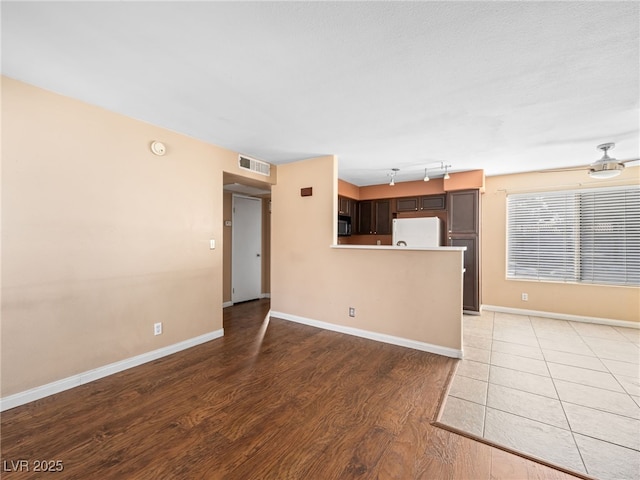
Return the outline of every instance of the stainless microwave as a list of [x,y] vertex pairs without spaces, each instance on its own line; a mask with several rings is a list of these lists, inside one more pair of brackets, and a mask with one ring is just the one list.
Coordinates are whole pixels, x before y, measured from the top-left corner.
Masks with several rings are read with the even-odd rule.
[[350,216],[343,215],[339,215],[338,218],[337,228],[338,232],[338,236],[350,236],[352,232],[351,220]]

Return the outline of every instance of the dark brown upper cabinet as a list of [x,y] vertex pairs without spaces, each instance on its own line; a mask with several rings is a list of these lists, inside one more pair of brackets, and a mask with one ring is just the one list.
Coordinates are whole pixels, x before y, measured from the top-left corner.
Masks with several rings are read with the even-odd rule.
[[479,190],[468,190],[464,191],[449,192],[448,197],[448,225],[450,233],[461,234],[479,234]]
[[357,227],[356,233],[364,235],[371,234],[386,235],[391,234],[392,217],[391,208],[391,199],[382,199],[380,200],[367,200],[358,202]]
[[386,200],[376,200],[374,203],[374,210],[375,228],[374,233],[380,235],[392,234],[392,224],[391,199]]
[[356,215],[356,209],[357,201],[347,197],[342,196],[338,196],[338,215],[345,215],[353,217]]
[[436,210],[444,210],[446,203],[446,195],[443,194],[439,195],[432,195],[416,197],[404,197],[396,199],[396,208],[397,212],[416,212],[425,210],[429,211]]
[[446,206],[446,195],[442,194],[443,195],[433,195],[420,197],[420,210],[444,210]]
[[411,212],[418,211],[420,203],[419,197],[405,197],[403,198],[398,198],[396,202],[396,208],[397,212]]
[[373,234],[373,202],[374,201],[370,200],[358,202],[357,207],[358,211],[357,220],[357,225],[356,234]]

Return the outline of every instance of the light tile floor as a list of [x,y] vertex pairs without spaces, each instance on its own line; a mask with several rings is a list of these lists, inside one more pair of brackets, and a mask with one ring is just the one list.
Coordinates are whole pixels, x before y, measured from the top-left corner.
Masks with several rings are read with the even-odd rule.
[[463,334],[464,358],[459,365],[446,401],[441,422],[513,449],[604,480],[640,479],[640,329],[635,329],[484,311],[481,316],[464,316]]

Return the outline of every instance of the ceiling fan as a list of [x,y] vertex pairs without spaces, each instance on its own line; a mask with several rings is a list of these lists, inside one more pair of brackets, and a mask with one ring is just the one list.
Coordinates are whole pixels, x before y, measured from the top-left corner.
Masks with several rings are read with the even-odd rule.
[[[596,148],[603,152],[603,157],[588,166],[588,173],[590,177],[598,179],[605,179],[614,177],[620,174],[624,169],[626,163],[632,162],[640,160],[638,158],[623,160],[618,160],[609,156],[608,151],[616,147],[614,142],[599,144]],[[582,166],[580,167],[572,167],[548,170],[545,171],[549,172],[570,171],[577,171],[586,168],[586,166]]]

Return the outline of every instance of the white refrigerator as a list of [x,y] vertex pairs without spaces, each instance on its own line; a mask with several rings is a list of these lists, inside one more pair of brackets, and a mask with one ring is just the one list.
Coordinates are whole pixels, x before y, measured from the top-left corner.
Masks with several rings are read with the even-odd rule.
[[440,238],[441,220],[437,217],[423,217],[421,218],[411,218],[393,219],[392,241],[394,246],[419,247],[435,247],[440,246]]

